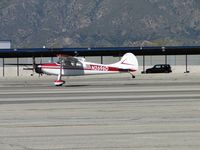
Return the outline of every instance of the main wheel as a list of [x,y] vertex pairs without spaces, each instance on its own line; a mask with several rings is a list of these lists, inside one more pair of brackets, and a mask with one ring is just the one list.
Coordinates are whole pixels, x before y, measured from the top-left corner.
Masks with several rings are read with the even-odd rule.
[[146,74],[150,73],[149,69],[148,71],[147,69]]
[[57,86],[61,86],[66,83],[64,82],[66,81],[60,80],[56,80],[55,82],[54,80],[54,85]]

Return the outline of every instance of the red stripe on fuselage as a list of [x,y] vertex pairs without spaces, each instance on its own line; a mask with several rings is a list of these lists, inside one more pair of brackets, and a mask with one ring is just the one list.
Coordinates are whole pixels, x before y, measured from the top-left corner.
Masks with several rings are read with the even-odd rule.
[[50,63],[46,64],[43,64],[40,66],[45,67],[56,67],[60,66],[60,64],[54,63]]
[[[88,68],[84,68],[68,67],[64,67],[64,65],[62,69],[77,70],[87,70],[102,71],[106,71],[110,72],[108,71],[112,72],[110,71],[115,72],[122,72],[137,71],[134,69],[126,69],[114,67],[100,65],[96,65],[90,64]],[[60,69],[60,64],[54,63],[49,63],[47,64],[43,64],[41,67],[44,69]]]

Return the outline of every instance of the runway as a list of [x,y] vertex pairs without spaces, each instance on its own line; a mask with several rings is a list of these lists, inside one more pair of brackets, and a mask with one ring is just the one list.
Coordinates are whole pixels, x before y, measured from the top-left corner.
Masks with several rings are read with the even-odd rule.
[[143,150],[175,150],[198,149],[200,146],[200,80],[197,75],[178,75],[139,75],[136,79],[132,80],[129,76],[124,75],[120,76],[82,77],[75,77],[70,79],[64,87],[54,87],[51,82],[53,78],[27,79],[1,79],[0,90],[0,149],[5,150],[66,150],[70,149],[85,150],[103,149],[108,150],[140,149]]

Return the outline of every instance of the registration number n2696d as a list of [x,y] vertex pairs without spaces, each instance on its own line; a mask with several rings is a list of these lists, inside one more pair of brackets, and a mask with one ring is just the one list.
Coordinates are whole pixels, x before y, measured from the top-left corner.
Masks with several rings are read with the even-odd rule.
[[92,65],[90,65],[91,69],[91,70],[104,71],[108,71],[108,67],[104,66]]

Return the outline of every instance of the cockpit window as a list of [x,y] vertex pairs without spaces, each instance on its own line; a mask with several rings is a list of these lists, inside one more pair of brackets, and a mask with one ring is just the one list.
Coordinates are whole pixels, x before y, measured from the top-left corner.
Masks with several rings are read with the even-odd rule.
[[83,67],[83,65],[78,59],[71,57],[73,58],[60,58],[58,62],[60,65],[62,61],[63,66],[73,68],[78,68]]

